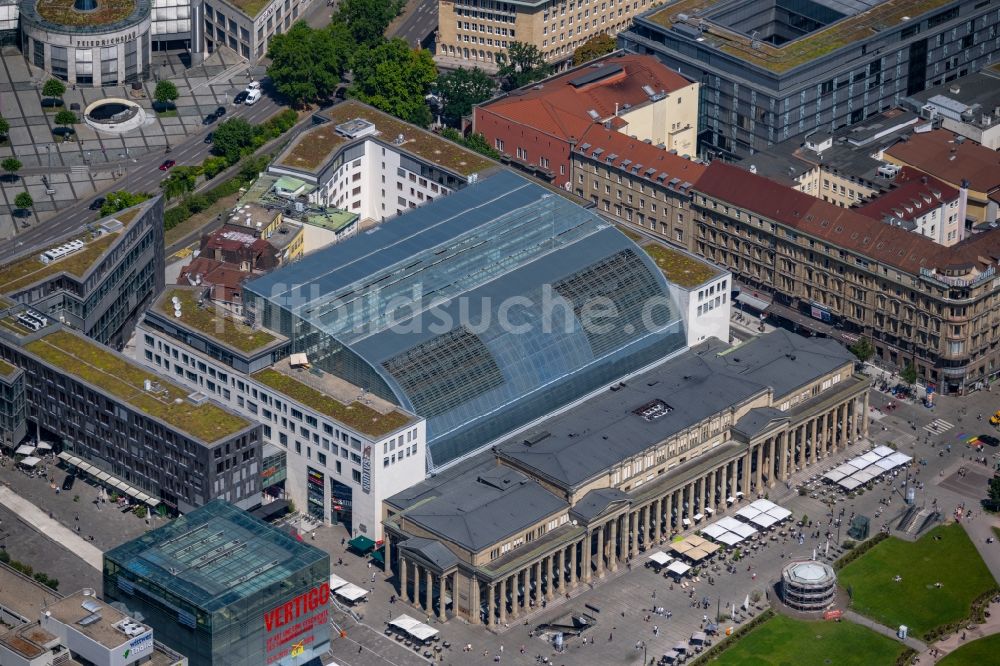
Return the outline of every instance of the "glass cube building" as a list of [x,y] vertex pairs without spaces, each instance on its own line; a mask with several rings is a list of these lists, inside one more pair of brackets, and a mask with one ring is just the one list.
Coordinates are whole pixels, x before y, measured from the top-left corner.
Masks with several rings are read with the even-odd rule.
[[439,468],[623,376],[673,354],[685,347],[684,324],[662,273],[643,250],[601,218],[564,197],[505,170],[355,237],[244,285],[244,309],[261,324],[290,338],[294,352],[305,352],[314,368],[340,376],[427,419],[429,469]]
[[103,579],[105,599],[124,603],[132,614],[141,613],[144,622],[153,627],[158,640],[188,657],[191,666],[304,665],[329,650],[329,555],[223,501],[217,499],[161,527],[105,553]]

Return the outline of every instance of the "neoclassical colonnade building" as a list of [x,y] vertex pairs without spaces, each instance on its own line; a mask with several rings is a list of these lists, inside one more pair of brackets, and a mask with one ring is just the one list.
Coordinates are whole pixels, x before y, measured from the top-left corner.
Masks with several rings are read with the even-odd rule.
[[810,466],[867,434],[869,378],[855,373],[854,356],[830,339],[807,339],[780,329],[733,348],[713,339],[541,423],[525,433],[384,501],[385,554],[402,598],[443,621],[453,617],[491,626],[506,623],[579,585],[595,582],[647,547],[725,510],[740,498],[761,495],[799,469]]

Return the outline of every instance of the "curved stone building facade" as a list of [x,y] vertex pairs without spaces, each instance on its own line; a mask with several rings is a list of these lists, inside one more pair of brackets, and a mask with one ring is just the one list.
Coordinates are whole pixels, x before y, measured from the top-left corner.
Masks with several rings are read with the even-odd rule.
[[151,0],[29,0],[21,4],[22,52],[30,63],[71,84],[82,86],[116,86],[148,79],[150,71]]
[[805,611],[823,611],[834,601],[836,593],[836,574],[832,568],[825,563],[817,561],[801,561],[789,563],[782,571],[781,595],[785,604],[794,609]]

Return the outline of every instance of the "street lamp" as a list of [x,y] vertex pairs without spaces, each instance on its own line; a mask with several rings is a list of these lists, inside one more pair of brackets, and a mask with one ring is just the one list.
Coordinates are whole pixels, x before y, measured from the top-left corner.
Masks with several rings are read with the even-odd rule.
[[647,664],[647,645],[645,641],[639,641],[636,645],[636,650],[642,649],[643,653],[643,665]]
[[50,171],[52,166],[51,161],[51,144],[46,144],[45,148],[46,148],[48,160],[48,167]]

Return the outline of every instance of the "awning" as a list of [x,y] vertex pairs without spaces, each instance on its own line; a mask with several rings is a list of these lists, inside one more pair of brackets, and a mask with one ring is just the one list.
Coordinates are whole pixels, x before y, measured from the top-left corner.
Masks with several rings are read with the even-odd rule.
[[126,482],[119,480],[117,480],[117,481],[114,485],[118,490],[125,491],[129,488],[129,486]]
[[107,481],[112,476],[106,472],[101,471],[97,474],[95,478],[99,481],[104,482],[102,481]]
[[409,616],[404,614],[392,620],[389,624],[422,641],[428,640],[438,634],[438,631],[424,624]]
[[831,334],[833,330],[833,326],[817,319],[811,317],[799,311],[773,302],[767,311],[772,314],[780,317],[805,328],[827,335]]
[[683,525],[688,526],[692,523],[691,522],[688,518],[683,518],[682,521]]
[[691,569],[690,566],[682,562],[674,560],[676,561],[670,563],[667,567],[667,571],[679,575],[683,575]]
[[364,554],[373,549],[375,545],[375,541],[363,535],[352,539],[347,543],[350,547]]
[[667,565],[673,559],[661,551],[659,551],[654,553],[650,556],[650,560],[658,565],[663,566]]
[[58,453],[58,458],[71,464],[75,464],[70,461],[76,457],[73,456],[65,451]]
[[692,643],[702,643],[706,641],[707,637],[705,633],[699,631],[692,634],[690,641]]
[[673,650],[678,651],[676,652],[686,653],[689,647],[687,643],[679,642],[674,646]]
[[693,520],[697,522],[702,520],[704,518],[703,514],[699,512],[699,513],[694,514],[693,519]]
[[384,564],[384,551],[381,549],[372,552],[371,556],[372,560],[380,564]]
[[330,574],[330,586],[331,590],[335,590],[339,588],[349,584],[347,581],[341,578],[335,574]]
[[704,509],[705,513],[710,515],[714,513],[714,509],[710,507],[707,507]]
[[771,301],[761,298],[759,294],[755,296],[750,292],[743,290],[737,295],[736,300],[741,303],[757,310],[762,311],[766,310],[772,305]]
[[28,444],[24,444],[19,446],[15,452],[16,455],[22,455],[29,456],[35,452],[36,447]]
[[43,441],[40,441],[37,447],[38,450],[42,450],[44,451],[48,450],[52,450],[52,445],[47,442]]
[[134,498],[137,498],[139,494],[139,491],[133,487],[129,486],[124,489],[124,491],[126,494]]
[[33,456],[29,456],[22,459],[18,464],[28,467],[32,467],[36,466],[40,462],[41,462],[39,458]]
[[354,602],[360,600],[368,594],[367,590],[351,583],[347,583],[349,584],[339,587],[335,592],[337,595],[349,601]]

